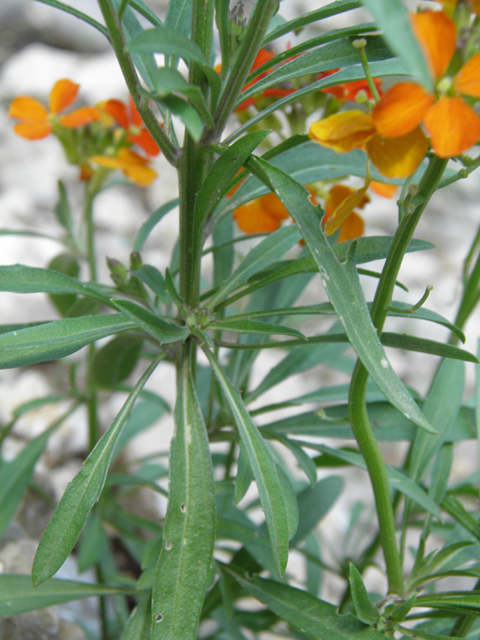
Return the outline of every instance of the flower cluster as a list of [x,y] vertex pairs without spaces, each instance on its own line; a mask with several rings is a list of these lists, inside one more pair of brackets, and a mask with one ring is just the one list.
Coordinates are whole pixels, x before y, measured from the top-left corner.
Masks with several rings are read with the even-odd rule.
[[[14,125],[14,132],[27,140],[40,140],[52,134],[56,136],[62,144],[68,161],[80,167],[80,179],[90,180],[96,177],[100,183],[106,178],[111,170],[120,169],[128,179],[141,186],[148,186],[158,175],[149,165],[150,159],[158,154],[160,150],[143,123],[130,97],[128,106],[118,100],[109,100],[98,104],[94,107],[88,106],[64,113],[76,100],[79,90],[79,85],[67,79],[61,79],[55,83],[50,93],[48,109],[35,98],[28,96],[19,96],[12,101],[8,115],[20,121]],[[132,145],[139,147],[145,155],[132,150]],[[94,169],[92,165],[98,165],[98,170]],[[73,135],[75,129],[79,134]]]
[[403,82],[395,84],[384,93],[370,112],[355,110],[338,113],[312,124],[309,134],[313,140],[338,152],[347,152],[357,148],[364,149],[372,162],[382,174],[390,178],[405,178],[416,170],[425,156],[430,145],[438,157],[447,158],[460,155],[476,143],[480,136],[480,118],[470,104],[471,100],[480,99],[480,53],[476,53],[461,66],[457,60],[465,52],[457,51],[457,30],[454,20],[444,11],[425,11],[411,16],[413,30],[424,52],[435,86],[434,91],[428,91],[415,82]]

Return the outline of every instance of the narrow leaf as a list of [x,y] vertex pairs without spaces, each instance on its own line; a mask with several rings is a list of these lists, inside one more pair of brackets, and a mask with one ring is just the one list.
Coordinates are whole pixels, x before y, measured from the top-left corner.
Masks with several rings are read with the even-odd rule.
[[207,65],[208,63],[200,47],[193,41],[186,37],[180,32],[167,25],[159,27],[145,30],[140,34],[133,38],[129,45],[129,50],[141,53],[161,53],[183,58],[186,61],[192,61]]
[[109,315],[87,316],[79,318],[67,318],[0,335],[0,368],[9,368],[27,365],[56,359],[72,354],[88,344],[105,337],[135,327],[135,323],[122,313]]
[[153,229],[162,219],[168,213],[177,206],[179,202],[178,198],[175,198],[160,207],[153,212],[145,223],[141,226],[134,243],[133,250],[139,252],[141,251],[148,237]]
[[187,339],[189,332],[188,328],[180,326],[169,319],[158,316],[133,302],[125,300],[119,300],[117,299],[112,301],[116,307],[132,320],[136,325],[156,339],[162,344],[165,344]]
[[152,363],[137,383],[110,427],[101,438],[84,463],[81,470],[68,486],[48,524],[37,550],[32,569],[33,585],[38,586],[53,576],[64,563],[74,546],[93,506],[99,499],[107,476],[109,464],[122,429],[140,392],[164,355],[162,352]]
[[213,321],[208,325],[208,329],[215,329],[237,333],[241,333],[271,335],[285,335],[294,336],[307,341],[307,339],[300,331],[281,325],[253,320],[242,319],[238,320],[226,318],[225,320]]
[[308,191],[288,175],[261,159],[252,157],[248,160],[248,166],[259,178],[264,180],[281,200],[300,228],[307,244],[319,268],[321,277],[328,295],[345,329],[347,335],[358,356],[385,396],[403,413],[418,425],[427,431],[434,431],[418,407],[403,383],[399,380],[387,358],[371,319],[359,281],[353,258],[354,250],[348,255],[344,263],[339,262],[329,244],[320,226],[321,211],[310,202]]
[[215,536],[215,490],[212,465],[208,438],[191,374],[185,363],[180,377],[175,416],[176,431],[170,448],[169,499],[163,536],[163,543],[156,571],[152,599],[152,640],[169,639],[195,640],[212,561]]
[[238,505],[245,495],[250,487],[253,478],[253,474],[249,459],[248,453],[244,443],[241,440],[240,445],[240,451],[238,459],[238,467],[235,482],[235,493],[234,504]]
[[205,353],[223,390],[233,414],[241,437],[247,451],[259,493],[261,505],[264,511],[278,575],[283,576],[288,560],[288,527],[285,504],[276,469],[276,465],[268,448],[248,412],[237,389],[231,383],[209,349],[204,348]]
[[368,625],[374,625],[378,620],[380,616],[378,611],[371,601],[362,579],[361,575],[354,565],[350,562],[350,571],[349,582],[356,613],[362,622]]
[[151,265],[145,264],[138,269],[132,271],[131,273],[132,277],[136,278],[148,286],[160,299],[164,304],[168,304],[169,300],[169,297],[165,281],[160,271]]

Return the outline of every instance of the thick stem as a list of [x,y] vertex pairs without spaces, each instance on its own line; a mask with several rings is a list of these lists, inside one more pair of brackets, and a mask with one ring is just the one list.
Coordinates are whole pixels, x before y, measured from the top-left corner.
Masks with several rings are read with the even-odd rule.
[[[385,558],[389,587],[389,592],[402,596],[404,587],[401,561],[396,539],[396,529],[386,468],[369,420],[366,405],[366,389],[368,378],[368,372],[360,361],[357,361],[350,388],[349,407],[352,428],[367,466],[371,481],[377,509],[381,541]],[[381,335],[392,298],[396,280],[407,249],[416,227],[427,204],[435,190],[448,161],[433,156],[420,183],[417,199],[419,203],[413,212],[404,216],[397,230],[382,273],[373,303],[371,312],[373,324]]]
[[149,101],[139,92],[140,84],[131,55],[127,51],[127,44],[124,36],[121,22],[115,10],[112,0],[98,0],[110,37],[111,42],[126,82],[128,89],[142,120],[170,164],[177,166],[180,154],[179,150],[167,136],[149,105]]

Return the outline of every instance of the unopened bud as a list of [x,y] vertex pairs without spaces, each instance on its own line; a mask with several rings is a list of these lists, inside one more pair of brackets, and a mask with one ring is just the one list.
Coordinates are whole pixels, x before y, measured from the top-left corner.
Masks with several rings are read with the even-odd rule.
[[367,40],[364,38],[358,38],[353,41],[352,44],[354,48],[359,49],[366,47],[367,43]]

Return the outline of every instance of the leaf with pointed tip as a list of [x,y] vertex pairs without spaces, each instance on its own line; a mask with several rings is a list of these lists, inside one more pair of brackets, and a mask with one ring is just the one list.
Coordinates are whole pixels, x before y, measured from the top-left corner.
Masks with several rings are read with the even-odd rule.
[[170,450],[169,499],[163,535],[163,543],[156,569],[152,598],[152,640],[174,640],[178,638],[185,640],[195,640],[212,561],[215,538],[215,489],[211,457],[207,433],[190,371],[185,365],[180,373],[175,416],[175,433]]
[[356,613],[362,622],[368,625],[374,625],[378,620],[380,616],[379,612],[370,599],[360,573],[352,563],[350,563],[350,571],[349,582]]
[[170,319],[158,316],[133,302],[125,300],[116,299],[111,302],[135,323],[141,329],[156,339],[162,344],[166,344],[178,341],[184,341],[190,333],[189,329],[181,326],[171,321]]
[[141,251],[148,237],[153,229],[162,219],[166,215],[179,204],[179,199],[175,198],[160,207],[153,212],[147,220],[140,228],[135,240],[133,250],[138,252]]
[[287,335],[296,337],[308,341],[307,337],[299,331],[282,325],[253,320],[244,319],[236,320],[234,317],[212,322],[208,325],[208,329],[215,329],[237,333],[242,333],[266,335]]
[[36,587],[53,576],[63,564],[74,547],[91,510],[100,497],[107,476],[109,464],[119,437],[140,392],[164,355],[163,354],[155,359],[137,383],[110,427],[100,439],[84,463],[80,471],[68,486],[48,524],[37,549],[32,569],[32,580]]
[[184,36],[181,32],[176,30],[170,26],[165,25],[151,29],[147,29],[132,39],[129,45],[129,50],[141,53],[161,53],[183,58],[186,61],[191,61],[206,65],[209,65],[200,47],[192,40]]

